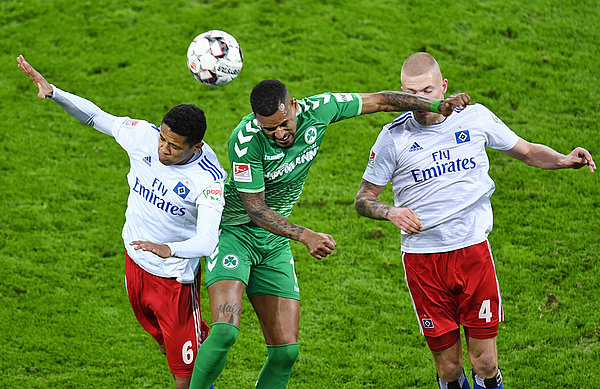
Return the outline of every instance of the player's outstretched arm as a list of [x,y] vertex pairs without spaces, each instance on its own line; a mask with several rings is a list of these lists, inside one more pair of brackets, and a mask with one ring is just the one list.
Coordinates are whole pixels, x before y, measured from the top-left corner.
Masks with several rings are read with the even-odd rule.
[[263,191],[258,193],[250,193],[240,192],[240,196],[245,208],[253,223],[275,234],[301,242],[306,246],[310,254],[317,259],[321,259],[332,253],[336,246],[336,243],[331,235],[315,232],[307,228],[292,223],[278,213],[268,207],[265,202],[265,193]]
[[539,144],[531,143],[519,138],[518,143],[511,149],[502,152],[529,165],[545,169],[565,169],[569,168],[578,169],[587,165],[592,173],[596,170],[596,166],[590,152],[582,147],[577,147],[567,155],[562,154],[545,145]]
[[370,218],[378,220],[390,220],[398,228],[408,233],[419,233],[422,229],[422,225],[417,214],[412,210],[408,208],[402,208],[382,203],[378,198],[385,186],[379,186],[371,183],[363,179],[355,199],[355,208],[358,214]]
[[443,100],[438,100],[404,92],[390,91],[383,91],[378,93],[360,94],[363,100],[363,104],[361,114],[365,114],[384,111],[429,111],[439,113],[445,116],[449,116],[455,108],[463,109],[472,102],[470,97],[465,93],[453,95]]
[[52,97],[53,93],[52,87],[41,74],[30,65],[25,59],[22,54],[17,57],[17,61],[19,69],[29,77],[38,89],[38,97],[42,99]]

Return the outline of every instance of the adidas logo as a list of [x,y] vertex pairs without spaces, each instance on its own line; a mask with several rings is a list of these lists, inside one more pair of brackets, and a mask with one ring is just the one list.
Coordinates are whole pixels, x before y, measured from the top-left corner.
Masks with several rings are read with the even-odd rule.
[[419,151],[424,149],[416,142],[415,141],[411,147],[410,146],[409,152]]
[[149,166],[151,166],[151,156],[147,156],[143,158],[143,161]]

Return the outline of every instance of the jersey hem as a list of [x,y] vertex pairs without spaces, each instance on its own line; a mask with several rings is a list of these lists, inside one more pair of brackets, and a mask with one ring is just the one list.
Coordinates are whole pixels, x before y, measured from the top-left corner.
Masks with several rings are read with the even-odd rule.
[[433,248],[411,248],[405,249],[402,245],[400,250],[404,253],[413,254],[432,254],[448,252],[457,250],[461,249],[481,243],[487,240],[487,236],[484,238],[475,240],[467,242],[457,244],[450,246],[439,247]]

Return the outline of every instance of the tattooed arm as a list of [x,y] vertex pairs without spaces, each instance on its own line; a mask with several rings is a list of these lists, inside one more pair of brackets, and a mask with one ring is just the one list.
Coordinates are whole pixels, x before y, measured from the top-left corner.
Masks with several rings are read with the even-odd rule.
[[417,214],[412,210],[408,208],[402,208],[382,203],[378,197],[385,187],[373,184],[363,179],[355,199],[355,208],[358,214],[370,218],[378,220],[391,220],[395,226],[408,233],[418,233],[422,230],[422,225]]
[[275,211],[269,208],[265,202],[265,193],[263,191],[258,193],[250,193],[240,192],[240,196],[245,208],[253,223],[275,234],[301,242],[306,246],[310,254],[317,259],[321,259],[330,254],[337,245],[331,235],[315,232],[305,227],[292,223]]
[[[404,92],[390,91],[383,91],[378,93],[360,94],[363,100],[363,105],[361,114],[365,114],[383,111],[431,111],[431,104],[435,100],[430,98]],[[446,98],[439,106],[435,112],[447,116],[451,114],[454,108],[464,109],[471,101],[469,96],[463,92]]]

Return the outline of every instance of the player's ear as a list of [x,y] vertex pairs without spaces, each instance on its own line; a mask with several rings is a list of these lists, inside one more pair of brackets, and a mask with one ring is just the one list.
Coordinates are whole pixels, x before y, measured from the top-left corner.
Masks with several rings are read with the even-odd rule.
[[442,95],[445,95],[446,91],[447,91],[448,81],[447,79],[443,79],[442,88]]
[[204,143],[205,142],[201,141],[197,143],[193,146],[194,152],[198,152],[200,149],[201,151],[201,149],[204,144]]

